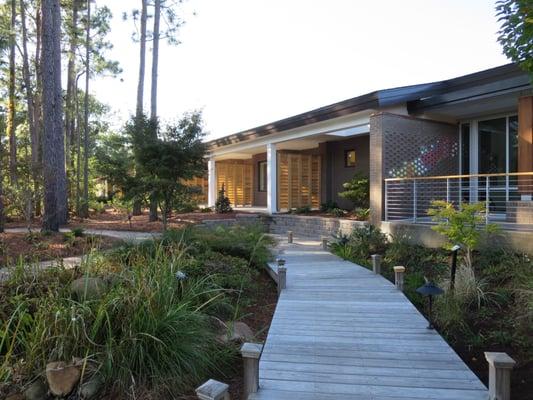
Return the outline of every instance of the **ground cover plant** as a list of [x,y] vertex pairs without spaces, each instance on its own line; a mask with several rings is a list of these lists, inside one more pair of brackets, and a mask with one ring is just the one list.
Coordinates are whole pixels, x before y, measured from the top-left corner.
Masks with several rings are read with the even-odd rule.
[[63,362],[78,372],[78,377],[64,397],[75,398],[89,387],[96,387],[99,394],[95,398],[177,398],[189,394],[194,387],[208,377],[231,378],[239,364],[238,343],[228,339],[226,329],[230,321],[250,319],[248,313],[257,300],[253,295],[265,292],[256,288],[261,265],[271,258],[268,246],[272,243],[258,227],[232,227],[211,230],[192,228],[176,231],[169,230],[161,239],[123,246],[105,254],[93,253],[79,268],[69,269],[58,266],[41,272],[19,266],[12,269],[7,280],[0,282],[0,397],[46,384],[52,389],[46,369],[50,362]]
[[[405,284],[405,293],[414,305],[427,316],[426,301],[415,290],[428,279],[435,282],[447,292],[437,298],[434,312],[436,328],[483,381],[487,382],[488,368],[483,351],[505,351],[519,363],[513,372],[512,384],[513,400],[528,400],[533,390],[533,289],[533,265],[530,255],[503,249],[485,247],[472,249],[469,255],[462,249],[459,254],[459,263],[454,291],[449,291],[450,263],[450,251],[443,248],[433,249],[411,244],[408,235],[401,233],[389,238],[378,229],[370,226],[356,229],[349,236],[338,235],[332,246],[332,251],[341,257],[371,269],[371,254],[383,255],[382,274],[393,282],[393,266],[402,265],[406,267]],[[471,261],[472,269],[466,266]]]

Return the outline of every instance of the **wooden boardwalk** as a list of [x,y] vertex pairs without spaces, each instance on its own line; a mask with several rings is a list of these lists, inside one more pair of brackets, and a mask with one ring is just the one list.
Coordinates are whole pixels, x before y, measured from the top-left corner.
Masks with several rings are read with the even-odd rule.
[[385,279],[360,266],[340,259],[321,249],[318,242],[300,242],[294,245],[280,244],[287,267],[287,288],[281,294],[260,360],[260,390],[248,398],[256,400],[334,400],[395,400],[418,399],[461,400],[488,400],[488,391],[475,375],[436,332],[426,329],[427,321],[395,286]]

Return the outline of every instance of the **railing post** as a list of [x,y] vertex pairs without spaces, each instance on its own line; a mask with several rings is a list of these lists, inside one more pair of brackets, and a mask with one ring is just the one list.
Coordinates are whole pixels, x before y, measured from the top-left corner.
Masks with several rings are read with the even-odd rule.
[[244,381],[243,398],[248,400],[248,396],[252,393],[257,393],[259,386],[259,359],[263,348],[263,344],[251,343],[244,343],[241,348],[241,353],[243,358],[244,370]]
[[446,178],[446,202],[449,203],[450,203],[451,198],[450,193],[450,178]]
[[389,220],[388,215],[388,210],[389,206],[388,203],[389,197],[388,199],[389,183],[386,179],[385,181],[385,202],[385,221],[387,221]]
[[395,275],[395,285],[397,289],[403,292],[404,286],[404,279],[405,267],[403,266],[396,266],[392,269],[394,269]]
[[486,189],[486,214],[485,221],[487,225],[489,222],[490,203],[489,197],[490,191],[490,181],[488,175],[486,178],[486,185],[485,183]]
[[417,218],[417,190],[416,179],[413,179],[413,220],[416,224]]
[[197,397],[201,400],[230,400],[229,389],[229,385],[212,379],[210,379],[196,389]]
[[381,274],[381,259],[382,259],[381,255],[377,254],[375,254],[371,256],[372,260],[373,272],[378,275]]
[[292,244],[293,242],[293,232],[291,231],[287,231],[287,240],[289,244]]
[[489,400],[511,400],[511,371],[516,363],[510,356],[505,353],[493,352],[485,352],[485,356],[489,366]]

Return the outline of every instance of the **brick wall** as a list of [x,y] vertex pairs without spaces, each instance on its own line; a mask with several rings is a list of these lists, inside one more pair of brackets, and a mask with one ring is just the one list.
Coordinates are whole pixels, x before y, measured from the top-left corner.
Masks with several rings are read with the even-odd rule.
[[[384,179],[396,177],[433,176],[457,174],[459,170],[459,158],[458,131],[456,125],[435,121],[387,113],[377,113],[370,117],[370,185],[371,223],[379,225],[384,217]],[[408,193],[405,200],[409,202]]]

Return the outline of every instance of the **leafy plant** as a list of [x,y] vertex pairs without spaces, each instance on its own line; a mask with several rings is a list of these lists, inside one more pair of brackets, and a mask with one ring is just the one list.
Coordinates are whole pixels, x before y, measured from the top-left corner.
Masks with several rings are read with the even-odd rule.
[[428,215],[432,216],[432,220],[438,224],[431,228],[443,235],[447,238],[446,248],[450,249],[455,245],[459,245],[466,251],[465,262],[468,267],[472,268],[472,252],[478,246],[482,232],[493,233],[497,231],[498,227],[494,224],[486,224],[486,220],[485,216],[486,210],[484,203],[463,203],[458,209],[451,203],[439,200],[431,202],[431,207],[428,211]]
[[330,212],[330,210],[334,209],[339,208],[337,203],[333,201],[329,200],[326,202],[321,204],[320,209],[321,212]]
[[338,208],[334,208],[329,211],[333,216],[334,216],[338,218],[343,217],[345,214],[346,213],[345,210]]
[[215,210],[216,212],[221,214],[225,213],[229,213],[233,210],[232,209],[229,198],[227,196],[226,197],[224,184],[222,184],[222,186],[218,193],[218,196],[215,205]]
[[75,228],[71,229],[71,231],[75,238],[76,237],[83,237],[85,234],[84,229],[80,227]]
[[298,207],[290,211],[293,213],[296,214],[309,214],[311,211],[311,207],[308,205],[303,205],[305,206]]
[[362,221],[367,220],[370,214],[370,208],[357,208],[354,210],[354,214],[358,220]]
[[356,173],[350,181],[343,184],[344,191],[338,193],[340,197],[344,198],[350,201],[354,204],[354,207],[369,208],[369,181],[368,177],[360,173]]

